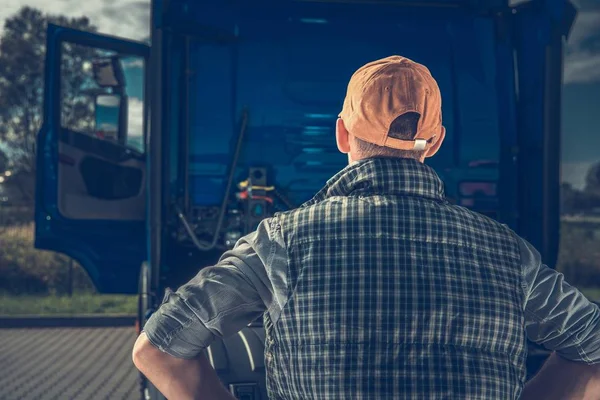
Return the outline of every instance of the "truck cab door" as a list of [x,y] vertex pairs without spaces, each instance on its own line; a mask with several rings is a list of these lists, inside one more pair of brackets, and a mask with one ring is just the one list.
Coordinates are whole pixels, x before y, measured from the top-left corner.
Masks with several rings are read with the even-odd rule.
[[146,258],[146,153],[145,149],[147,102],[144,95],[149,47],[145,44],[49,25],[47,32],[47,48],[45,66],[44,119],[37,140],[35,226],[35,244],[37,248],[64,253],[78,261],[87,271],[99,292],[108,293],[136,293],[138,276],[141,264]]

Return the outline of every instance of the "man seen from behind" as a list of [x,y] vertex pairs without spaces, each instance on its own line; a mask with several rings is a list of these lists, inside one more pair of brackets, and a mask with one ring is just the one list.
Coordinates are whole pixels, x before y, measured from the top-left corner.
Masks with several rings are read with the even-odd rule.
[[[216,338],[234,334],[262,315],[266,330],[265,361],[269,399],[600,399],[600,313],[598,307],[565,282],[562,275],[544,265],[537,250],[503,224],[446,201],[442,180],[423,160],[436,154],[445,137],[439,87],[427,68],[404,57],[394,56],[368,63],[353,74],[336,128],[338,150],[348,155],[349,165],[330,179],[314,198],[299,208],[265,219],[254,232],[243,238],[214,266],[202,269],[191,281],[166,296],[161,307],[150,319],[136,343],[133,356],[135,364],[168,399],[232,399],[201,352]],[[527,338],[554,352],[540,373],[526,385]]]

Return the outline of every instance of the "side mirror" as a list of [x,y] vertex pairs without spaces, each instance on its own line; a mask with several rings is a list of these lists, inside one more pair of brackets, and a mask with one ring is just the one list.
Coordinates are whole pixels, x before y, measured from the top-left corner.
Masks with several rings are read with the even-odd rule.
[[127,135],[127,97],[117,94],[99,94],[95,96],[95,134],[97,138],[118,142],[124,145]]
[[117,55],[112,57],[96,59],[92,61],[92,66],[94,79],[99,86],[104,88],[108,87],[120,89],[125,87],[125,79],[123,69]]

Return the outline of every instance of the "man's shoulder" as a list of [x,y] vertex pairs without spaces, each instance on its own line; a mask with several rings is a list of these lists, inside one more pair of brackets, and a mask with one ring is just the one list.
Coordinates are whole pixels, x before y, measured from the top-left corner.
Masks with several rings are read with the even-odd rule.
[[448,204],[449,210],[464,219],[465,219],[465,223],[472,223],[480,225],[484,225],[498,230],[503,231],[512,235],[517,236],[517,234],[506,224],[500,222],[488,216],[465,207],[453,204]]
[[335,219],[335,216],[342,215],[343,210],[348,210],[352,201],[354,200],[353,196],[338,196],[325,199],[318,202],[313,202],[305,204],[297,208],[285,211],[275,213],[270,219],[270,226],[281,228],[286,231],[289,231],[291,227],[299,228],[324,223],[328,223]]
[[284,219],[299,215],[299,214],[312,213],[316,211],[325,209],[333,207],[341,207],[348,206],[348,203],[359,198],[355,196],[333,196],[316,202],[311,201],[304,204],[296,208],[288,210],[275,213],[272,218],[276,219],[280,218]]
[[[513,229],[506,224],[490,217],[462,206],[450,204],[446,206],[449,213],[454,215],[456,223],[460,225],[460,229],[469,237],[469,243],[494,243],[497,251],[505,251],[516,256],[523,253],[524,241]],[[447,222],[442,223],[447,225]]]

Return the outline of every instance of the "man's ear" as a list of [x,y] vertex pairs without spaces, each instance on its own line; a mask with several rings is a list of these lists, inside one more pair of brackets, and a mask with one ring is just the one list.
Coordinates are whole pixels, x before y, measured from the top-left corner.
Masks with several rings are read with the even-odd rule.
[[349,133],[345,126],[344,121],[339,117],[336,122],[336,139],[338,150],[342,153],[346,154],[350,152],[351,149],[350,144]]
[[441,146],[445,138],[445,134],[446,132],[445,127],[441,126],[440,134],[435,138],[435,142],[432,147],[429,148],[425,153],[424,158],[427,158],[431,157],[437,153]]

